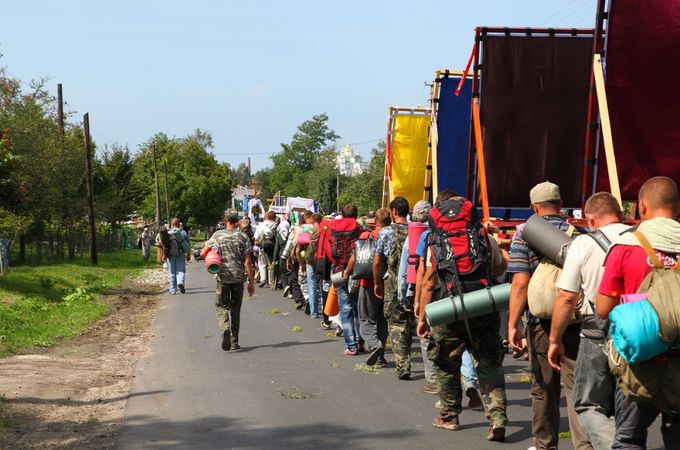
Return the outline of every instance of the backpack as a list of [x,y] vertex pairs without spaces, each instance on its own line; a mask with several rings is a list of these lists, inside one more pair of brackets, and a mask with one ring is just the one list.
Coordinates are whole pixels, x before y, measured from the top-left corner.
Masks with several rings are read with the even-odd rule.
[[645,236],[639,230],[632,233],[638,238],[654,267],[644,279],[637,292],[647,294],[647,300],[659,315],[659,337],[670,345],[675,347],[657,357],[637,363],[629,364],[617,351],[610,338],[607,344],[607,351],[610,370],[616,378],[624,396],[635,401],[652,402],[662,412],[676,412],[680,410],[680,350],[676,347],[680,340],[680,265],[676,264],[673,268],[665,268],[658,258],[653,248]]
[[[527,295],[529,312],[535,317],[542,319],[550,319],[552,316],[558,289],[556,285],[563,269],[548,257],[543,258],[532,275],[528,287]],[[576,310],[570,321],[570,325],[582,321],[583,305],[583,292],[580,292]],[[565,234],[571,237],[575,229],[571,224]]]
[[353,279],[373,279],[373,259],[376,242],[371,232],[368,231],[361,234],[359,238],[355,243],[354,250],[354,256],[355,260],[353,268]]
[[491,270],[491,257],[490,244],[486,229],[482,224],[471,201],[463,198],[454,198],[437,203],[428,215],[428,223],[431,231],[428,237],[428,246],[431,251],[432,263],[441,283],[448,293],[453,296],[462,294],[469,291],[468,283],[488,285],[492,281]]
[[330,229],[330,235],[328,240],[328,244],[330,248],[332,263],[333,261],[333,270],[336,272],[342,270],[346,267],[354,249],[354,244],[359,236],[360,228],[354,219],[345,219],[344,220],[336,221]]
[[274,258],[273,257],[275,245],[275,237],[277,233],[278,226],[275,222],[270,229],[272,233],[271,236],[265,236],[261,243],[261,248],[264,253],[267,254],[270,259]]
[[169,248],[167,251],[169,256],[173,257],[177,257],[181,255],[180,245],[175,235],[170,235],[169,240]]
[[327,248],[330,232],[331,221],[322,221],[319,226],[318,232],[318,236],[315,254],[314,253],[315,265],[315,272],[324,279],[329,279],[330,263],[328,257],[328,253],[329,249]]
[[402,252],[404,244],[408,236],[408,226],[405,224],[398,224],[394,223],[390,225],[395,229],[396,236],[395,241],[391,248],[386,260],[387,266],[387,272],[389,276],[386,281],[386,293],[391,292],[396,296],[398,282],[398,275]]

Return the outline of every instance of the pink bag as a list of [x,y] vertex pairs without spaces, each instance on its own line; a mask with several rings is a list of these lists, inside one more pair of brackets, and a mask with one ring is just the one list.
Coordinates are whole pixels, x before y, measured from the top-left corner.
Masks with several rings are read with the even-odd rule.
[[298,239],[298,245],[300,246],[304,246],[309,244],[310,242],[310,233],[306,232],[303,232],[299,234]]

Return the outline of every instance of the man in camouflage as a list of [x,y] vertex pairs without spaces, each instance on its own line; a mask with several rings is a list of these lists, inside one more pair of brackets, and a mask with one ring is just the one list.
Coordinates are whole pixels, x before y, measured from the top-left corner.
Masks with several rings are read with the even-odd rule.
[[210,239],[206,242],[206,246],[218,251],[221,258],[221,266],[217,277],[216,298],[216,308],[218,324],[223,334],[222,349],[226,351],[238,351],[240,347],[239,342],[240,314],[243,298],[244,271],[248,276],[248,292],[251,296],[254,292],[254,282],[252,265],[249,263],[252,245],[248,237],[238,229],[238,212],[231,207],[225,213],[226,228],[215,232]]
[[[484,399],[486,416],[490,424],[486,438],[491,441],[504,441],[507,418],[506,411],[507,407],[504,372],[502,366],[504,356],[500,334],[500,318],[498,312],[475,318],[469,322],[470,334],[468,334],[464,322],[458,322],[437,326],[430,330],[425,317],[425,306],[432,301],[445,301],[449,294],[440,284],[437,269],[433,267],[431,259],[425,257],[426,267],[420,297],[420,314],[417,327],[417,335],[422,338],[432,337],[435,342],[428,347],[428,357],[434,362],[438,393],[441,405],[438,418],[433,422],[433,426],[448,430],[459,430],[460,426],[458,417],[462,410],[463,390],[461,380],[462,354],[467,348],[477,363],[477,370],[479,383]],[[495,277],[503,273],[507,265],[495,240],[490,237],[491,275]],[[453,193],[442,192],[437,201],[443,201],[455,196]]]
[[[384,315],[388,323],[388,329],[398,377],[401,380],[409,380],[411,373],[411,348],[415,325],[412,311],[407,311],[400,303],[398,299],[398,290],[399,286],[398,273],[403,245],[408,235],[408,228],[407,217],[409,210],[409,205],[406,198],[398,196],[389,204],[393,223],[389,226],[381,229],[374,254],[374,264],[373,268],[376,297],[384,299]],[[388,279],[383,279],[386,272]]]

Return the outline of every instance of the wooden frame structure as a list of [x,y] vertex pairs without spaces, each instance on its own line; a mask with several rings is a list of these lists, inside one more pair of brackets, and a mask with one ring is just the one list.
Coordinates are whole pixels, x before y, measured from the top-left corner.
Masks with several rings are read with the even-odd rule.
[[[388,207],[390,200],[390,193],[388,168],[390,164],[391,151],[394,135],[394,125],[396,116],[401,115],[431,115],[431,108],[415,107],[409,107],[393,106],[388,108],[388,119],[386,141],[386,153],[384,170],[383,187],[381,207]],[[430,163],[428,154],[428,167]]]

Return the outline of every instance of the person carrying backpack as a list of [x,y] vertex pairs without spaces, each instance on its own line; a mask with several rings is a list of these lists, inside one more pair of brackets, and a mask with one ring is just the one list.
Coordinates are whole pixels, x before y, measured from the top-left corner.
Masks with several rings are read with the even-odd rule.
[[419,338],[433,337],[434,343],[428,348],[428,356],[435,366],[438,392],[441,405],[438,418],[433,421],[433,427],[449,430],[460,430],[459,415],[462,410],[462,398],[461,369],[463,352],[467,348],[476,361],[480,388],[486,400],[486,413],[490,423],[486,438],[491,441],[505,441],[506,407],[505,378],[502,365],[504,353],[501,345],[499,312],[494,312],[476,318],[472,321],[464,320],[434,327],[430,330],[425,317],[425,307],[432,301],[447,301],[453,295],[465,298],[464,293],[491,287],[492,280],[504,272],[506,263],[496,242],[489,236],[477,216],[476,210],[470,201],[445,190],[439,194],[438,200],[430,212],[428,219],[430,230],[427,255],[423,258],[426,266],[419,298],[420,313],[417,330]]
[[161,229],[161,239],[164,249],[164,259],[167,264],[169,285],[169,291],[171,295],[175,295],[179,287],[180,293],[185,293],[186,254],[191,250],[187,233],[181,228],[181,224],[178,218],[171,219],[171,227],[167,232],[167,236],[165,236],[165,231]]
[[[609,252],[606,259],[596,304],[597,313],[601,319],[607,319],[610,313],[619,303],[622,295],[646,291],[651,299],[653,292],[663,289],[669,296],[664,300],[677,302],[677,294],[680,290],[679,278],[675,273],[680,256],[680,225],[676,219],[680,211],[680,196],[676,183],[668,177],[654,177],[644,183],[639,193],[639,211],[641,222],[637,228],[623,234]],[[653,359],[626,366],[626,372],[619,376],[615,397],[615,433],[612,449],[646,449],[647,430],[661,411],[661,432],[666,449],[676,449],[680,444],[680,404],[677,400],[680,396],[680,386],[677,369],[680,363],[680,352],[676,342],[669,342],[671,348],[665,353]],[[675,319],[669,315],[659,314],[660,329],[670,326],[677,335],[680,324],[667,322]],[[635,398],[643,390],[649,390],[652,397],[645,400]],[[662,387],[662,392],[652,393],[653,385]],[[627,380],[635,380],[634,385],[626,384]],[[668,404],[669,399],[676,399],[675,404]],[[613,370],[611,358],[609,367]]]
[[255,242],[259,246],[260,250],[258,257],[258,269],[260,277],[260,282],[259,287],[264,287],[273,282],[273,278],[271,268],[273,257],[275,244],[276,222],[276,214],[272,211],[268,211],[265,216],[265,220],[258,223],[254,235]]
[[411,351],[412,339],[415,328],[415,322],[412,311],[408,311],[399,301],[398,294],[399,281],[398,276],[403,245],[408,237],[408,227],[407,218],[409,210],[408,200],[401,196],[396,196],[389,205],[393,223],[388,227],[381,229],[374,254],[373,273],[375,286],[374,291],[377,298],[384,300],[384,315],[387,320],[390,339],[396,367],[397,375],[400,380],[409,380],[411,375]]
[[[327,241],[327,251],[331,261],[331,272],[334,274],[345,270],[354,250],[354,245],[362,230],[357,222],[358,212],[356,206],[349,204],[342,208],[342,219],[332,221],[330,228],[330,235]],[[348,283],[341,287],[336,288],[346,350],[342,353],[347,356],[357,355],[360,350],[361,339],[357,309],[357,295],[349,290]],[[344,278],[348,281],[349,277]]]
[[[573,371],[573,398],[567,397],[567,402],[572,404],[587,435],[582,437],[572,432],[572,442],[575,449],[592,447],[596,450],[611,450],[614,431],[614,394],[616,381],[609,371],[607,356],[604,351],[609,325],[608,321],[599,320],[595,314],[595,302],[603,271],[602,267],[609,248],[629,226],[621,223],[622,213],[618,202],[609,192],[598,192],[585,202],[584,213],[586,221],[593,232],[576,237],[570,246],[557,284],[558,292],[553,310],[548,352],[548,359],[555,371]],[[581,326],[581,338],[575,362],[567,358],[562,338],[572,318],[581,311],[584,317]],[[579,305],[580,293],[583,293],[582,305]]]

